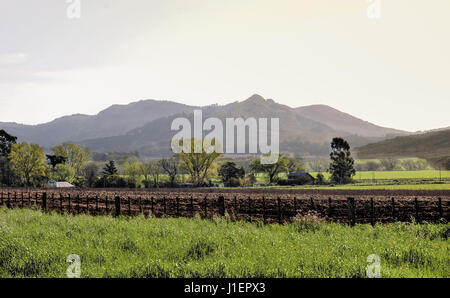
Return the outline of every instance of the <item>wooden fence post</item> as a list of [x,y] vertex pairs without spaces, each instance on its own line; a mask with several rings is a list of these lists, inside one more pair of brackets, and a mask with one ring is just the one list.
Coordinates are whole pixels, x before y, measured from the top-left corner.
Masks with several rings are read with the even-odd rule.
[[221,195],[218,199],[218,203],[219,215],[221,216],[225,216],[225,198],[222,196]]
[[9,209],[11,208],[11,196],[10,198],[11,195],[9,191],[7,194],[7,204],[6,204]]
[[282,213],[281,200],[278,196],[277,200],[278,206],[278,220],[281,225],[282,222]]
[[1,202],[2,207],[4,204],[4,194],[2,190],[0,194]]
[[395,198],[392,198],[391,204],[392,214],[393,221],[395,221]]
[[194,217],[194,205],[193,196],[190,196],[191,210],[192,217]]
[[164,196],[163,198],[164,216],[168,215],[167,214],[167,206],[166,197]]
[[179,199],[180,201],[179,197],[176,197],[176,217],[179,217],[180,216],[179,209]]
[[152,216],[154,216],[154,199],[155,198],[151,197],[151,208]]
[[131,216],[131,199],[132,201],[131,197],[128,197],[128,216]]
[[311,207],[310,205],[311,209],[311,210],[315,210],[315,206],[313,196],[312,198],[311,196],[310,201]]
[[418,199],[416,196],[415,201],[415,219],[418,223],[420,221],[419,214],[419,208]]
[[82,199],[81,199],[80,195],[77,195],[77,214],[81,213],[80,212],[80,208],[81,210],[80,204]]
[[140,196],[138,199],[139,209],[139,213],[142,214],[143,212],[142,203],[142,199]]
[[205,218],[207,218],[207,197],[205,197],[204,200],[204,204]]
[[374,199],[372,198],[370,198],[370,215],[371,225],[374,226],[375,226],[374,213]]
[[356,215],[355,204],[355,199],[353,198],[347,198],[348,212],[348,218],[350,226],[355,226],[356,222],[356,218],[355,213]]
[[14,207],[17,207],[17,192],[14,192]]
[[295,196],[294,198],[294,216],[298,215],[297,214],[297,200]]
[[28,207],[31,207],[31,194],[29,191],[28,196]]
[[68,211],[70,214],[72,210],[71,209],[71,196],[72,195],[68,194]]
[[24,208],[24,192],[21,192],[21,208]]
[[63,196],[61,192],[60,194],[60,211],[62,214],[63,210]]
[[331,219],[332,213],[332,199],[330,196],[328,199],[328,217],[330,217]]
[[439,219],[442,219],[443,217],[442,201],[442,200],[439,196],[438,201],[438,207]]
[[116,196],[115,199],[115,215],[116,217],[121,215],[121,198],[118,196]]
[[48,193],[44,192],[42,198],[42,208],[43,212],[47,212],[47,194]]
[[105,199],[105,205],[106,213],[107,215],[109,211],[108,208],[108,197],[106,194]]
[[265,225],[266,223],[266,207],[265,202],[265,198],[263,195],[262,199],[263,211],[263,221]]
[[249,195],[248,200],[248,213],[249,221],[252,221],[252,216],[251,218],[252,213],[251,204],[251,199]]
[[95,214],[98,215],[99,211],[99,199],[97,194],[96,197],[96,209]]
[[234,213],[235,221],[238,217],[238,207],[237,200],[237,196],[234,196]]

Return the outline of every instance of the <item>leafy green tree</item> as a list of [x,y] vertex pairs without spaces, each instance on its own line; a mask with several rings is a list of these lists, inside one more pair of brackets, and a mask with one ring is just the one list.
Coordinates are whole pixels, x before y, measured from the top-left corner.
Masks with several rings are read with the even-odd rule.
[[269,183],[273,183],[278,175],[278,174],[282,173],[286,173],[289,170],[288,165],[288,160],[285,156],[280,155],[277,162],[272,164],[262,164],[260,158],[257,158],[252,161],[249,166],[251,172],[256,173],[263,173],[267,175],[269,179]]
[[331,180],[335,183],[340,184],[349,183],[356,172],[354,168],[354,160],[351,156],[350,150],[350,146],[347,141],[342,138],[333,138],[331,145],[332,151],[330,155],[331,162],[330,164],[329,171],[331,174]]
[[[210,174],[214,168],[214,163],[222,154],[213,150],[209,151],[210,147],[205,150],[205,140],[197,140],[191,139],[187,140],[191,143],[192,152],[183,152],[176,155],[180,161],[179,167],[191,176],[192,181],[194,185],[199,186],[205,184],[209,174]],[[201,145],[201,153],[195,153],[194,147],[196,143]],[[214,140],[212,142],[208,142],[212,147],[216,146]]]
[[65,164],[57,164],[54,169],[52,175],[54,179],[54,180],[61,181],[66,181],[70,183],[73,183],[75,179],[75,170],[72,166]]
[[52,152],[54,156],[61,156],[65,158],[67,164],[73,167],[76,171],[76,175],[81,175],[83,169],[91,159],[91,153],[88,147],[80,145],[69,143],[63,143],[59,145],[52,148]]
[[135,156],[128,158],[121,164],[124,174],[126,175],[128,180],[131,186],[138,187],[139,183],[140,183],[142,170],[142,165],[138,160]]
[[9,134],[5,130],[0,130],[0,185],[13,185],[14,181],[13,173],[11,169],[10,161],[8,157],[11,152],[11,148],[13,144],[16,144],[18,138]]
[[234,162],[226,162],[225,164],[221,165],[221,166],[218,172],[219,175],[226,186],[236,186],[240,185],[239,180],[245,177],[245,171],[242,167],[238,167]]
[[13,144],[9,158],[11,162],[11,167],[13,171],[23,184],[27,186],[36,186],[42,178],[46,176],[48,168],[45,162],[44,152],[42,148],[38,145],[34,144],[29,145],[28,143],[21,143],[19,144]]

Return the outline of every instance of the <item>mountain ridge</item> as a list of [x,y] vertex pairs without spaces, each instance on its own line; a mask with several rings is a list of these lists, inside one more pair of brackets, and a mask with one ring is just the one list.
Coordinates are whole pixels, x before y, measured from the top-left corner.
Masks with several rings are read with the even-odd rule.
[[95,115],[75,114],[58,118],[50,122],[33,126],[13,123],[0,123],[0,129],[4,129],[14,135],[18,136],[20,142],[25,141],[39,144],[46,148],[53,146],[65,141],[83,144],[90,146],[92,151],[101,152],[131,152],[140,151],[148,155],[167,153],[171,137],[175,133],[170,130],[172,120],[178,116],[191,117],[194,109],[202,109],[205,118],[214,117],[224,120],[231,117],[280,118],[280,137],[281,149],[295,154],[324,155],[328,154],[329,144],[332,137],[339,136],[346,137],[353,146],[361,146],[382,140],[395,135],[406,135],[412,133],[404,131],[379,126],[363,120],[325,105],[313,105],[295,108],[275,102],[273,99],[266,99],[260,95],[254,94],[247,99],[223,105],[216,104],[202,107],[188,105],[166,100],[142,100],[123,105],[113,105]]

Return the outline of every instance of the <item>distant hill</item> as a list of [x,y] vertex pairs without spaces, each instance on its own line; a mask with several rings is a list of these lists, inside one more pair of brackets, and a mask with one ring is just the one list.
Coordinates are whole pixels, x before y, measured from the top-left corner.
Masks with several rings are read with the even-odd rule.
[[310,106],[300,107],[296,109],[297,113],[302,116],[311,119],[319,120],[323,123],[336,130],[367,137],[382,137],[398,135],[405,135],[409,134],[408,132],[389,128],[382,127],[360,119],[346,113],[344,113],[331,107],[324,105],[312,105]]
[[[335,128],[325,123],[323,118],[300,113],[296,109],[277,103],[270,99],[265,99],[258,95],[254,95],[244,101],[221,106],[211,106],[203,108],[203,118],[215,117],[221,119],[224,124],[226,118],[242,118],[246,119],[250,117],[259,118],[280,118],[280,141],[281,151],[298,154],[314,156],[323,156],[329,153],[329,145],[332,138],[336,136],[342,136],[347,138],[353,146],[358,146],[381,140],[386,138],[386,133],[393,133],[397,131],[381,127],[373,126],[371,135],[357,135],[350,131],[341,130],[340,127]],[[181,116],[188,117],[192,122],[193,114],[186,113],[182,115],[174,115],[158,119],[148,123],[144,126],[133,130],[123,135],[86,140],[81,142],[95,151],[106,152],[113,150],[124,152],[132,152],[137,151],[148,156],[158,156],[170,154],[169,147],[171,138],[175,133],[170,130],[171,123],[174,118]],[[338,116],[339,111],[333,109]]]
[[51,122],[34,126],[30,125],[24,125],[13,123],[0,123],[0,129],[4,129],[10,133],[18,137],[20,141],[25,141],[39,144],[45,147],[51,147],[65,141],[70,141],[77,142],[88,139],[106,137],[124,134],[136,128],[140,127],[153,120],[179,113],[186,112],[192,112],[196,107],[186,105],[168,101],[144,100],[126,105],[114,105],[102,111],[98,114],[94,116],[76,114],[59,118]]
[[417,157],[424,158],[431,162],[433,165],[446,163],[450,158],[450,129],[445,130],[436,130],[436,131],[419,134],[398,137],[367,145],[354,149],[358,158],[374,158],[397,157]]
[[328,155],[331,139],[336,136],[345,137],[350,143],[352,147],[360,146],[380,141],[395,135],[403,135],[409,133],[402,131],[378,126],[362,120],[324,105],[320,105],[295,108],[280,104],[271,99],[266,99],[256,94],[244,101],[237,101],[224,106],[215,105],[204,107],[196,107],[168,101],[145,100],[124,105],[114,105],[93,116],[77,114],[60,118],[48,123],[33,126],[13,123],[0,123],[0,128],[18,137],[20,142],[25,141],[39,144],[46,148],[68,141],[88,145],[92,151],[101,153],[114,152],[138,152],[144,155],[157,157],[170,154],[169,147],[170,141],[175,132],[170,130],[173,119],[180,116],[191,118],[195,109],[203,109],[203,118],[216,117],[222,119],[224,124],[226,118],[261,118],[272,118],[276,117],[280,119],[280,145],[283,152],[305,155],[313,157]]

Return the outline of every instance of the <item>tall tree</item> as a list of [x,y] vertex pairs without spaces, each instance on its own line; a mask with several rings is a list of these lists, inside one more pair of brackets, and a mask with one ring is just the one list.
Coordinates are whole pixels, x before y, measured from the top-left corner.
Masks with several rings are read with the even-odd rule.
[[88,147],[80,145],[69,143],[63,143],[59,145],[52,148],[53,155],[57,156],[61,156],[66,159],[66,163],[73,167],[76,171],[76,175],[81,175],[83,169],[87,164],[91,158],[91,153]]
[[115,160],[111,160],[107,163],[106,163],[102,171],[103,181],[103,185],[104,187],[108,187],[114,185],[116,185],[118,178],[118,170],[115,164]]
[[164,172],[169,176],[170,186],[175,186],[175,181],[178,174],[178,165],[179,161],[177,157],[178,156],[174,156],[170,158],[164,158],[159,161],[159,165]]
[[38,145],[34,144],[29,145],[28,143],[21,143],[12,145],[11,154],[10,152],[9,158],[11,162],[12,169],[19,178],[24,185],[29,186],[36,186],[42,178],[46,175],[47,167],[45,161],[44,152],[42,148]]
[[83,185],[87,187],[92,187],[94,186],[96,181],[97,181],[99,168],[95,163],[89,163],[83,170]]
[[[214,161],[222,155],[214,150],[208,150],[211,149],[207,147],[205,151],[205,140],[196,140],[192,139],[190,140],[185,140],[191,143],[191,152],[183,152],[178,154],[180,161],[180,168],[188,173],[191,177],[194,185],[199,186],[203,185],[206,182],[208,175],[214,167]],[[196,143],[201,146],[201,153],[195,153],[194,147]],[[214,139],[210,142],[206,142],[213,148],[215,145]]]
[[11,168],[10,161],[8,157],[11,152],[11,148],[13,144],[16,144],[18,138],[9,134],[5,130],[0,130],[0,185],[11,185],[14,183],[13,174]]
[[4,130],[0,130],[0,156],[6,157],[10,154],[12,145],[16,144],[18,138],[9,134]]
[[351,156],[350,150],[350,146],[347,141],[342,138],[338,137],[339,138],[333,138],[331,145],[332,151],[330,155],[331,162],[330,164],[329,171],[331,174],[331,180],[335,183],[342,184],[350,182],[352,177],[356,172],[354,168],[354,160]]

